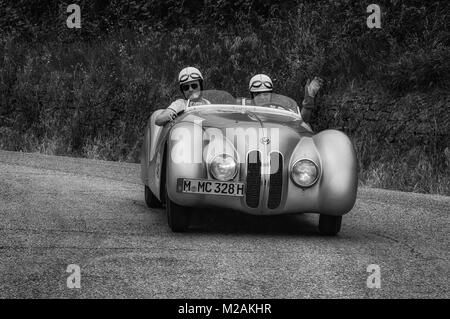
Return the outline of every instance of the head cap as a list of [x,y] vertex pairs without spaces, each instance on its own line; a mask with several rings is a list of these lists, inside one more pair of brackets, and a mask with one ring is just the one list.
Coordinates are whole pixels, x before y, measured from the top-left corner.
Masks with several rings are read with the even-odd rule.
[[179,84],[181,85],[185,83],[193,81],[198,80],[201,82],[203,81],[203,77],[201,73],[197,68],[193,67],[186,67],[180,71],[178,78]]
[[268,76],[264,74],[257,74],[251,78],[249,84],[249,88],[250,92],[254,93],[259,92],[272,92],[273,90],[273,85],[272,81],[269,76]]

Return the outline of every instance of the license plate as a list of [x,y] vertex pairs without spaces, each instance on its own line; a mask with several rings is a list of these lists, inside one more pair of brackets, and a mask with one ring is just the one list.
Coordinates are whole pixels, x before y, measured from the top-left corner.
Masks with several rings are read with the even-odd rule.
[[183,178],[177,178],[177,192],[189,193],[208,194],[220,195],[231,196],[244,196],[244,183],[232,182],[222,182],[211,180],[185,179]]

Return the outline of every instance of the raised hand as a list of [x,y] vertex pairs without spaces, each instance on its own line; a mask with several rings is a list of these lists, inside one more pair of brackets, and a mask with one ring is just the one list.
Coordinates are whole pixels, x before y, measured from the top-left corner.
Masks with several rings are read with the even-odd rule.
[[305,86],[305,95],[307,95],[312,98],[314,98],[323,85],[324,84],[324,80],[322,78],[318,77],[314,77],[314,78],[311,82],[308,78],[308,80]]

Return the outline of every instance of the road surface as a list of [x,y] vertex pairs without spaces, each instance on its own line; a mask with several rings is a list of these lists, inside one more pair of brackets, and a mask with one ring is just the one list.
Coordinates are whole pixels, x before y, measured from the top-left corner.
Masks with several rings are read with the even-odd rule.
[[[342,230],[336,238],[321,237],[317,232],[318,215],[283,216],[262,218],[224,211],[198,211],[194,217],[193,225],[188,233],[176,234],[169,231],[164,209],[149,210],[144,204],[142,184],[139,179],[139,165],[123,163],[0,151],[0,298],[438,298],[449,298],[449,223],[450,197],[399,192],[378,189],[360,188],[354,209],[343,218]],[[66,279],[74,274],[65,270],[72,264],[80,266],[80,288],[68,288]],[[377,273],[367,272],[368,265],[379,265],[381,288],[368,288],[367,279]]]

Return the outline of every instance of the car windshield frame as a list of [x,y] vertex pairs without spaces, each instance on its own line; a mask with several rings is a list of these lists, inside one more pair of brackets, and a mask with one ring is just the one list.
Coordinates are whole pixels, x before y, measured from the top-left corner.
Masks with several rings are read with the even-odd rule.
[[[192,105],[189,107],[196,106],[213,104],[220,105],[232,105],[237,106],[260,107],[287,111],[301,116],[297,103],[292,99],[284,95],[273,93],[264,93],[269,95],[259,95],[255,97],[255,99],[239,97],[241,98],[236,98],[228,92],[223,90],[203,90],[200,96],[202,99],[200,102],[206,100],[210,103],[198,104],[200,101],[191,100]],[[277,107],[277,105],[281,105],[283,107]]]
[[[296,114],[300,114],[299,108],[296,102],[290,97],[275,93],[271,92],[265,92],[257,95],[253,100],[254,105],[264,107],[287,110]],[[278,104],[282,107],[277,107]]]

